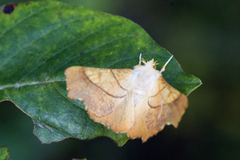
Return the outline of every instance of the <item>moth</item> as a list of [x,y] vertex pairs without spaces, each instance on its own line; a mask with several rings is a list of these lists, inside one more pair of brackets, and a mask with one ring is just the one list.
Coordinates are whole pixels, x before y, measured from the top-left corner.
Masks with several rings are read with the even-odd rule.
[[165,125],[169,125],[171,124],[176,128],[188,105],[188,101],[186,96],[168,84],[162,76],[163,71],[172,58],[172,56],[169,58],[160,71],[156,70],[157,63],[153,59],[147,62],[141,58],[141,53],[140,56],[138,65],[134,66],[134,69],[112,69],[96,68],[77,66],[70,67],[65,70],[66,82],[68,93],[68,97],[71,99],[79,99],[85,103],[85,108],[92,119],[96,122],[101,123],[115,132],[124,132],[132,139],[137,138],[141,138],[142,142],[146,142],[148,138],[156,134],[163,129]]

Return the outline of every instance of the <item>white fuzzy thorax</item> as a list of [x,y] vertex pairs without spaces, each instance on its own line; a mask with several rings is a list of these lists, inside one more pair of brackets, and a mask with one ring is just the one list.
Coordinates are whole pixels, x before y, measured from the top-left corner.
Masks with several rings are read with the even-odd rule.
[[[169,63],[173,56],[172,55],[164,65],[160,71],[156,70],[156,66],[157,64],[153,59],[147,62],[143,59],[142,61],[141,56],[141,55],[140,53],[139,63],[140,64],[135,66],[133,71],[132,80],[134,88],[134,106],[137,106],[137,104],[141,103],[143,100],[149,96],[149,91],[150,93],[153,89],[153,88],[157,83],[159,76],[162,76],[162,72],[164,71],[167,64]],[[141,65],[141,62],[145,63],[143,64],[145,65]]]
[[157,81],[157,80],[161,75],[160,71],[156,70],[155,68],[155,64],[154,60],[152,60],[147,62],[143,65],[136,65],[134,68],[133,72],[132,79],[134,83],[133,85],[134,85],[134,106],[137,106],[142,101],[146,98],[148,97],[150,91],[153,89],[154,85],[156,85]]

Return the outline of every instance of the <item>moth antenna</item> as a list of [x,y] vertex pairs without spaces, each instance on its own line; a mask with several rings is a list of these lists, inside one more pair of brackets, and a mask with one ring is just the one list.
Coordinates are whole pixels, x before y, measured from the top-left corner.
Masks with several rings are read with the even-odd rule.
[[164,65],[161,69],[160,72],[161,74],[164,70],[165,72],[165,68],[170,61],[173,57],[173,54]]
[[141,58],[142,60],[141,56],[142,58],[142,53],[140,53],[139,58],[139,65],[141,65]]
[[142,57],[142,53],[140,53],[139,58],[139,64],[140,66],[142,61],[145,65],[147,63]]

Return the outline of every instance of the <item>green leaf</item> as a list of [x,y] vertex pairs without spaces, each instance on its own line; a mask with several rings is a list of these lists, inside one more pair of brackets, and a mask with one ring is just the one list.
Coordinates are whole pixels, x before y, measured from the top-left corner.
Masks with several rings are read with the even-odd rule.
[[0,146],[0,160],[9,160],[9,152],[7,148],[7,146]]
[[[13,9],[11,13],[3,12],[7,9],[3,6],[0,16],[0,100],[11,100],[16,106],[33,119],[35,125],[34,132],[38,137],[42,143],[49,143],[71,137],[82,139],[91,139],[98,136],[109,136],[121,146],[129,139],[125,133],[115,133],[102,125],[91,120],[84,108],[84,104],[77,100],[70,100],[67,96],[66,83],[65,81],[64,70],[71,66],[83,66],[103,68],[133,68],[133,66],[138,64],[139,56],[140,52],[145,60],[150,60],[153,58],[159,62],[158,69],[160,69],[170,56],[169,52],[155,43],[149,35],[138,25],[124,18],[100,12],[95,12],[88,9],[76,6],[67,5],[63,3],[51,1],[42,1],[17,4],[12,5]],[[184,73],[177,61],[174,58],[168,65],[163,75],[167,82],[180,91],[187,95],[199,86],[201,82],[198,78]]]

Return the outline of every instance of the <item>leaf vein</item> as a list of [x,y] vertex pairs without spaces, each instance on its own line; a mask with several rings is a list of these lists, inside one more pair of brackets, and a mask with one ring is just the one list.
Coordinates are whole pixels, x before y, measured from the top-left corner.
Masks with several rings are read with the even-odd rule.
[[89,17],[79,18],[67,21],[67,22],[62,23],[58,25],[54,28],[50,30],[44,34],[39,37],[37,37],[37,38],[33,40],[29,43],[24,46],[19,50],[9,57],[0,67],[0,69],[13,57],[15,56],[21,51],[25,48],[29,46],[38,40],[42,38],[56,30],[61,27],[65,25],[67,25],[72,22],[74,22],[78,20],[82,20],[81,19],[92,17],[90,15]]
[[12,29],[18,25],[22,23],[29,18],[39,13],[40,12],[46,10],[44,9],[56,8],[59,6],[46,6],[48,7],[44,7],[39,10],[35,12],[34,12],[26,17],[20,20],[9,28],[3,32],[2,33],[0,36],[1,39],[2,37],[2,36]]
[[19,83],[8,85],[6,85],[0,86],[0,90],[3,90],[9,88],[18,88],[26,86],[38,85],[43,84],[52,83],[59,82],[63,82],[67,80],[63,79],[65,80],[60,79],[58,80],[44,81],[39,81],[27,83]]
[[[92,51],[93,50],[99,49],[100,48],[111,43],[119,40],[125,38],[131,37],[133,35],[125,35],[120,37],[119,37],[107,42],[95,47],[96,48],[91,48],[91,49],[84,52],[84,53],[88,53]],[[64,61],[65,62],[60,64],[62,65],[59,65],[59,67],[51,73],[49,74],[50,76],[48,77],[51,77],[51,74],[55,73],[57,70],[66,64],[75,59],[79,57],[80,55],[81,54],[76,54],[78,55],[68,60]],[[106,28],[114,24],[114,23],[108,26],[103,27],[102,29]],[[81,40],[80,38],[79,42]]]

